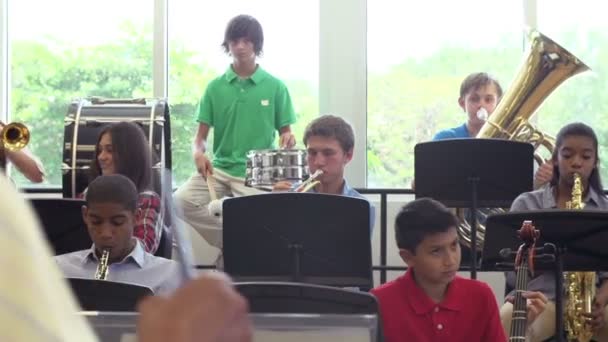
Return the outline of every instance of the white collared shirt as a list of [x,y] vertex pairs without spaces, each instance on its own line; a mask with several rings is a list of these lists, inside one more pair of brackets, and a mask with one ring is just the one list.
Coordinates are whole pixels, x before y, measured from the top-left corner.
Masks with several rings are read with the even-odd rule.
[[[108,266],[108,281],[127,283],[149,287],[156,294],[167,294],[172,292],[179,286],[181,281],[178,264],[175,261],[155,256],[145,251],[138,241],[131,252],[122,261],[113,263]],[[57,256],[55,256],[55,260],[67,278],[75,278],[94,279],[99,261],[95,253],[94,244],[90,249],[78,251]]]

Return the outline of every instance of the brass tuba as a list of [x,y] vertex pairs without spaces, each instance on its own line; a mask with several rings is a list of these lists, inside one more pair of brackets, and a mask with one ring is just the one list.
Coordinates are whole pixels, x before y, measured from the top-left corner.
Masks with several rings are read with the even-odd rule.
[[[587,319],[582,313],[591,313],[593,302],[595,296],[596,278],[595,272],[566,272],[564,275],[564,285],[567,301],[564,313],[564,320],[568,334],[568,341],[588,342],[592,339],[593,333]],[[566,203],[566,209],[581,210],[585,207],[582,201],[582,187],[580,175],[576,173],[574,175],[574,184],[572,188],[572,200]]]
[[[505,93],[495,110],[489,117],[476,137],[481,138],[495,138],[528,142],[534,145],[535,151],[542,145],[551,152],[554,147],[554,138],[543,133],[529,123],[529,120],[544,101],[553,91],[567,79],[590,69],[575,56],[549,38],[536,31],[530,31],[529,36],[530,45],[520,68],[510,87]],[[466,246],[471,247],[471,231],[470,226],[464,218],[464,212],[461,208],[457,213],[461,222],[458,230],[461,240]],[[482,250],[485,233],[485,226],[478,224],[477,250]],[[478,216],[482,217],[500,210],[495,208]],[[535,160],[540,164],[544,160],[536,153]]]

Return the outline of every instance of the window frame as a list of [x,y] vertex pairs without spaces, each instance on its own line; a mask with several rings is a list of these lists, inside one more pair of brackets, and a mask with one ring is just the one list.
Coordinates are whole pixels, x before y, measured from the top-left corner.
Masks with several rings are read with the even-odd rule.
[[[322,0],[319,5],[319,114],[332,113],[342,116],[352,124],[357,138],[354,157],[344,174],[352,186],[362,188],[367,186],[367,14],[367,0]],[[155,97],[167,97],[168,91],[169,46],[168,35],[168,0],[153,0],[153,93]],[[10,8],[10,0],[0,0],[0,120],[7,122],[9,118],[10,84],[10,38],[8,30],[8,23]],[[536,0],[523,0],[523,24],[528,27],[537,28],[537,7]],[[526,45],[524,37],[522,47]],[[25,186],[31,189],[36,187]]]

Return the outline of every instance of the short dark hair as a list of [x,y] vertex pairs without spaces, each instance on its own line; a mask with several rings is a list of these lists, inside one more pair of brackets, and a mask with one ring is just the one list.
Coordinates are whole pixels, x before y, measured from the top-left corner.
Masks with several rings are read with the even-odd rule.
[[441,203],[430,198],[421,198],[408,203],[401,209],[396,218],[395,223],[395,236],[398,247],[414,253],[418,245],[423,241],[425,237],[438,233],[447,232],[449,228],[458,226],[458,221],[455,215]]
[[[589,178],[589,186],[595,190],[596,192],[603,193],[603,188],[600,175],[599,168],[600,161],[598,147],[598,139],[593,129],[589,126],[581,122],[571,123],[561,128],[556,137],[555,147],[552,154],[552,161],[557,162],[559,150],[563,144],[565,139],[570,136],[582,136],[590,138],[592,140],[595,152],[596,165]],[[550,184],[555,187],[559,181],[559,169],[555,162],[554,164],[553,176]]]
[[138,192],[133,182],[128,178],[119,174],[99,176],[89,184],[85,199],[87,206],[89,206],[94,203],[114,203],[122,205],[127,210],[133,211],[137,208],[138,196]]
[[101,175],[101,169],[97,158],[101,152],[99,146],[101,139],[104,134],[109,133],[112,140],[112,156],[115,167],[115,173],[127,176],[136,186],[139,192],[144,192],[153,188],[152,155],[149,144],[145,135],[142,127],[134,123],[128,122],[118,122],[104,127],[99,134],[95,148],[95,157],[92,163],[90,173],[90,178],[93,179]]
[[238,15],[230,20],[226,27],[223,44],[221,44],[225,52],[229,54],[229,42],[237,40],[241,38],[248,38],[253,43],[256,56],[260,56],[263,50],[264,37],[261,24],[253,17],[249,15]]
[[460,89],[460,97],[463,98],[471,91],[474,91],[482,87],[487,85],[494,84],[497,91],[498,99],[502,98],[503,92],[502,88],[500,84],[497,79],[485,72],[477,72],[469,75],[465,78],[461,84]]
[[354,146],[354,133],[350,124],[340,117],[332,115],[324,115],[315,119],[309,123],[304,132],[303,142],[306,147],[309,138],[315,136],[319,136],[327,138],[335,138],[339,143],[344,151],[347,152],[352,150]]

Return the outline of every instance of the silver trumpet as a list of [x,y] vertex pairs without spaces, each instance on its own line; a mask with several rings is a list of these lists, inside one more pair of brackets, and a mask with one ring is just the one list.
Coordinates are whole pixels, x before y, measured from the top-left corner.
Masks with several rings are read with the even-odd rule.
[[106,249],[104,249],[101,256],[95,275],[95,279],[98,280],[107,280],[108,275],[109,271],[109,266],[108,264],[109,260],[110,250]]
[[315,186],[321,182],[316,179],[319,177],[323,174],[323,170],[317,169],[307,180],[303,182],[292,191],[295,192],[306,192],[308,191]]

